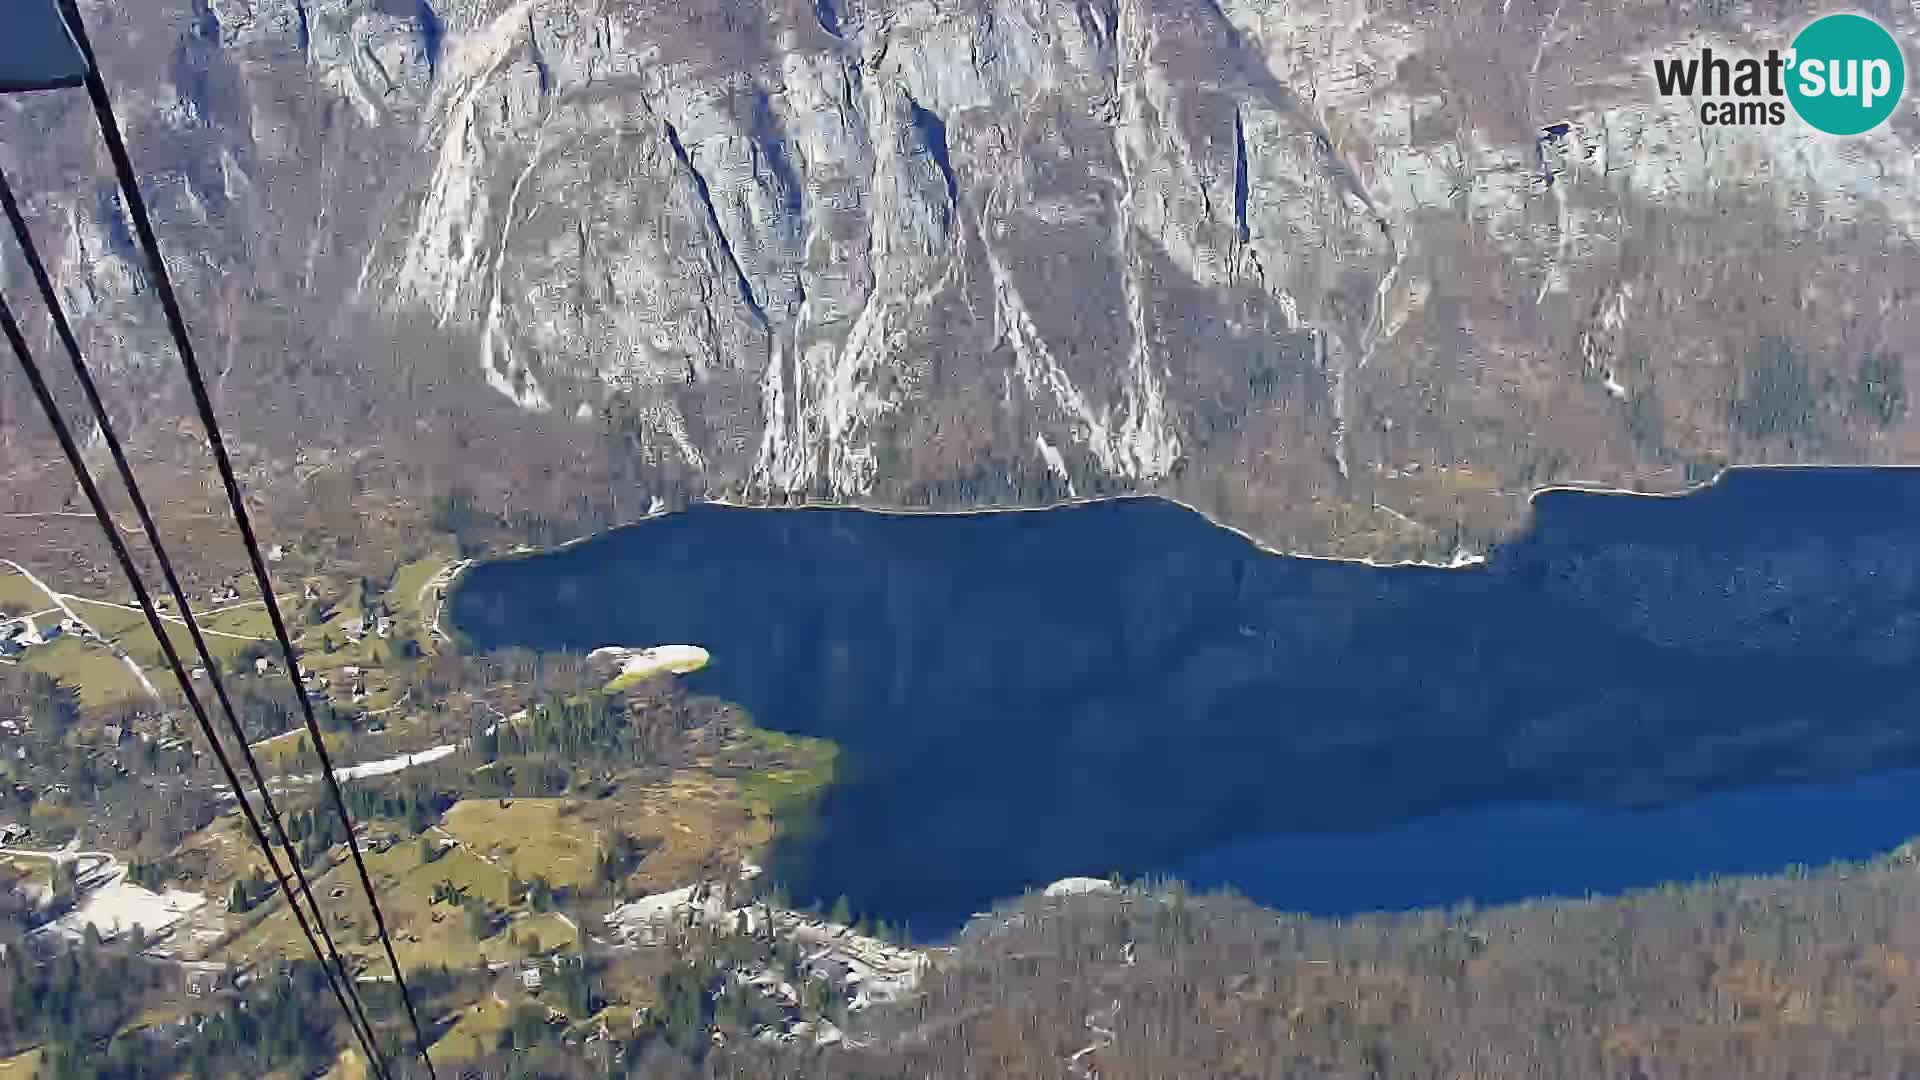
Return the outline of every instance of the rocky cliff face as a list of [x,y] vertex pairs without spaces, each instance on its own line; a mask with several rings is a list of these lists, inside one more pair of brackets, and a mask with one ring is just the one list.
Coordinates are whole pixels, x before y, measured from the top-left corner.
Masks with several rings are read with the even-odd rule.
[[[1448,8],[1338,0],[755,0],[203,0],[92,13],[179,269],[238,386],[294,382],[347,404],[311,413],[298,442],[365,450],[352,416],[433,412],[447,394],[462,396],[459,441],[538,428],[516,466],[557,477],[513,496],[558,512],[662,494],[954,506],[1150,490],[1176,495],[1277,545],[1333,554],[1445,557],[1513,526],[1532,485],[1574,479],[1671,490],[1732,460],[1911,458],[1902,376],[1916,330],[1919,119],[1910,103],[1880,132],[1840,141],[1804,128],[1706,128],[1688,102],[1653,95],[1651,57],[1698,46],[1783,47],[1803,16],[1790,5],[1641,4],[1628,11],[1523,0]],[[6,119],[16,167],[64,181],[33,202],[67,290],[142,416],[166,416],[147,377],[158,352],[140,270],[84,148],[27,161],[17,133],[85,135],[75,107],[35,100]],[[340,381],[371,353],[404,353],[397,328],[439,358],[435,376]],[[423,487],[479,486],[457,456]],[[395,458],[418,456],[390,431],[379,440]],[[1920,21],[1888,8],[1897,33]]]

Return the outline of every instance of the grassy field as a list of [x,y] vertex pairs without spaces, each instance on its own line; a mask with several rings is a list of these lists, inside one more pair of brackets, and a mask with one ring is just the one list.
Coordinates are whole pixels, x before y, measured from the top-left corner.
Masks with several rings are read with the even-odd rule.
[[[136,632],[152,637],[144,616],[137,608],[68,596],[67,601],[77,615],[105,637],[119,639]],[[253,604],[209,614],[196,612],[196,619],[203,630],[214,631],[215,635],[232,634],[263,640],[272,640],[271,623],[263,605]],[[191,648],[184,624],[170,621],[168,626],[177,632],[177,641]],[[10,574],[15,581],[25,585],[24,579]],[[0,589],[0,602],[5,600],[5,589]],[[174,616],[170,606],[163,616]]]
[[365,1061],[358,1050],[350,1047],[341,1052],[334,1064],[323,1076],[323,1080],[367,1080],[370,1074]]
[[76,614],[104,637],[116,639],[136,629],[145,627],[145,616],[137,610],[130,610],[118,606],[75,598],[69,598],[68,602]]
[[23,657],[22,666],[37,671],[78,690],[82,703],[91,707],[105,706],[124,699],[145,697],[145,690],[120,659],[104,646],[69,636],[30,650]]
[[[324,671],[348,665],[366,665],[369,661],[368,640],[356,644],[347,637],[344,628],[350,623],[358,623],[364,612],[364,598],[359,584],[355,582],[346,585],[342,594],[327,609],[325,622],[304,628],[292,627],[290,631],[301,636],[301,644],[305,651],[304,663],[313,670]],[[329,637],[335,645],[334,652],[324,652],[322,642]]]
[[[22,663],[78,690],[85,705],[100,706],[145,693],[135,678],[110,651],[68,638],[29,650]],[[165,671],[164,653],[140,610],[103,602],[68,596],[67,605],[103,638],[116,643],[151,673]],[[208,645],[217,662],[227,664],[254,641],[225,635],[242,635],[255,640],[272,632],[263,605],[250,605],[202,618]],[[19,573],[0,574],[0,606],[37,611],[53,606],[52,600]],[[184,624],[169,622],[166,630],[178,653],[189,666],[197,664],[196,653]]]
[[[366,595],[357,581],[346,584],[338,600],[333,603],[323,624],[306,628],[304,642],[307,653],[305,661],[313,670],[327,670],[347,665],[378,669],[391,659],[403,639],[413,637],[425,646],[423,623],[417,604],[419,589],[450,560],[450,556],[432,555],[399,567],[386,594]],[[350,623],[357,623],[371,610],[377,610],[383,604],[394,620],[393,636],[383,640],[370,633],[357,643],[350,640],[343,629]],[[385,701],[376,700],[382,692],[369,679],[369,708],[384,707]],[[335,645],[333,653],[324,653],[320,646],[323,638],[331,638]]]
[[190,1018],[195,1009],[194,1004],[189,1001],[171,1001],[151,1004],[122,1026],[121,1032],[130,1032],[152,1027],[177,1023]]
[[412,637],[424,651],[432,651],[435,646],[428,629],[436,603],[431,593],[424,597],[420,595],[422,588],[440,571],[455,560],[452,554],[436,553],[402,566],[397,570],[385,599],[396,616],[396,633]]
[[[103,636],[117,642],[146,668],[164,671],[165,660],[157,640],[142,613],[107,604],[70,597],[69,602],[76,614]],[[229,666],[237,654],[257,640],[242,640],[224,635],[237,632],[225,627],[235,625],[252,627],[255,622],[266,623],[263,607],[256,618],[240,610],[201,620],[202,630],[220,631],[204,635],[209,648],[217,662]],[[167,632],[182,660],[190,665],[198,663],[191,636],[184,624],[167,621]]]
[[[509,873],[460,848],[449,849],[431,863],[422,862],[419,841],[406,838],[385,852],[369,852],[366,859],[402,966],[409,971],[428,964],[462,968],[493,960],[514,960],[529,954],[525,944],[517,945],[505,930],[481,941],[471,934],[465,914],[457,905],[431,903],[434,886],[445,880],[506,909],[512,885]],[[315,891],[328,911],[330,931],[343,953],[363,960],[369,972],[382,973],[388,968],[350,862],[344,860],[313,881]],[[282,906],[237,937],[226,950],[234,961],[273,955],[306,956],[308,948],[289,912]],[[336,888],[345,890],[337,899],[332,895]]]
[[[357,580],[342,584],[337,598],[327,610],[325,621],[317,625],[292,627],[302,651],[301,663],[311,671],[334,679],[327,692],[342,706],[348,703],[349,688],[334,673],[347,666],[359,667],[368,694],[364,700],[352,704],[369,712],[383,710],[395,703],[397,695],[393,677],[386,670],[408,630],[404,623],[397,624],[392,637],[380,640],[372,631],[356,642],[346,634],[346,626],[359,623],[370,604],[380,599],[365,597]],[[234,611],[231,615],[244,616],[244,611]],[[262,625],[266,621],[263,614],[257,617]],[[248,631],[236,628],[236,634]]]
[[[263,603],[251,603],[241,607],[236,607],[209,614],[196,614],[200,625],[205,629],[267,640],[273,640],[271,620]],[[282,597],[283,616],[290,619],[294,616],[286,611],[286,605],[291,601],[292,597]]]
[[604,1024],[611,1034],[624,1035],[638,1029],[637,1019],[643,1015],[642,1008],[654,1006],[654,984],[650,981],[644,986],[634,991],[635,996],[630,999],[622,998],[627,1003],[608,1005],[588,1021],[586,1028]]
[[785,734],[749,726],[744,733],[761,749],[799,763],[796,767],[759,770],[740,779],[742,797],[759,812],[778,820],[807,814],[820,794],[833,780],[839,748],[831,741]]
[[[396,571],[389,590],[387,601],[396,612],[409,615],[421,622],[429,611],[422,608],[419,595],[421,590],[432,577],[453,560],[451,555],[437,553],[402,566]],[[427,609],[431,608],[432,600],[430,594],[426,599]]]
[[[383,667],[393,655],[397,639],[382,640],[370,632],[357,642],[348,637],[345,628],[349,623],[358,623],[366,610],[365,601],[357,583],[348,588],[343,598],[331,608],[323,624],[307,627],[300,642],[304,651],[302,663],[314,672],[330,672],[346,666],[362,667],[369,691],[369,701],[363,703],[370,709],[383,707],[388,702],[371,700],[381,695],[386,679]],[[331,652],[325,650],[323,643],[330,639],[334,646]]]
[[609,828],[616,826],[637,837],[658,841],[624,885],[633,896],[674,888],[717,872],[719,868],[761,849],[772,837],[772,822],[763,815],[756,815],[747,805],[736,782],[697,770],[682,770],[667,784],[625,788],[609,799],[583,802],[581,813]]
[[176,848],[174,853],[180,866],[191,873],[191,887],[215,897],[223,897],[229,894],[232,882],[256,869],[265,874],[265,865],[237,810],[228,810],[182,841]]
[[554,912],[528,914],[515,919],[510,923],[506,932],[517,937],[530,952],[541,953],[571,946],[579,939],[575,927],[559,914]]
[[521,881],[540,873],[557,887],[591,884],[598,846],[617,829],[646,842],[649,850],[624,884],[625,891],[635,895],[678,887],[759,850],[772,839],[775,817],[766,807],[805,789],[811,781],[795,777],[764,782],[779,798],[761,797],[762,807],[756,810],[737,781],[692,769],[680,771],[666,784],[626,785],[605,799],[512,799],[505,808],[493,799],[462,800],[446,813],[443,826],[448,833],[508,868]]
[[433,884],[446,880],[503,908],[510,904],[513,879],[508,869],[493,864],[462,848],[449,848],[429,865],[419,860],[418,842],[398,846],[381,856],[387,872],[393,875],[396,881],[416,888],[424,895],[429,895]]
[[0,573],[0,609],[25,613],[38,611],[55,606],[50,598],[24,576],[9,570]]
[[11,873],[19,874],[24,881],[45,888],[51,886],[53,863],[51,859],[29,857],[0,856],[0,868],[4,868]]
[[583,886],[591,883],[597,852],[604,827],[578,812],[590,804],[555,798],[521,798],[509,800],[471,799],[458,802],[445,813],[442,828],[464,844],[506,866],[522,881],[542,874],[555,886]]
[[[317,755],[312,754],[310,738],[304,729],[296,728],[280,735],[251,744],[251,749],[263,768],[271,773],[295,772],[318,767]],[[323,732],[323,738],[330,755],[334,755],[336,764],[353,738],[349,732]],[[302,761],[303,750],[307,757]]]
[[462,1009],[451,1028],[432,1046],[432,1055],[436,1060],[452,1062],[476,1059],[494,1051],[512,1021],[509,1007],[490,997]]
[[[166,671],[166,661],[157,639],[149,627],[143,626],[116,637],[117,642],[144,667],[150,670]],[[209,650],[217,664],[229,669],[238,653],[255,642],[216,635],[203,635]],[[167,634],[183,663],[192,667],[200,663],[189,632],[182,624],[166,623]]]

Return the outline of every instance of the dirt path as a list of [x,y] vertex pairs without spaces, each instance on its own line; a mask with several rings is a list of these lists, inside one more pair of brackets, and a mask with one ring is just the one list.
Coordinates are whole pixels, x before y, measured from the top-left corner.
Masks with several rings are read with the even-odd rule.
[[24,566],[9,559],[0,559],[0,563],[9,566],[47,596],[49,600],[58,606],[73,623],[83,628],[87,634],[106,645],[128,669],[143,688],[155,701],[164,705],[164,700],[157,689],[137,662],[116,644],[107,640],[75,612],[67,602],[67,596],[52,589]]
[[[75,611],[69,600],[145,615],[139,607],[55,590],[20,563],[9,559],[0,559],[0,564],[10,567],[46,596],[57,607],[34,613],[43,616],[57,610],[111,650],[133,675],[148,695],[161,704],[165,703],[156,687],[135,659],[115,642],[102,635]],[[238,602],[194,612],[196,620],[234,610],[265,605],[262,599]],[[216,630],[202,625],[198,628],[204,636],[251,642],[267,642],[273,639]],[[161,621],[184,627],[187,623],[184,617],[158,612]],[[275,596],[279,600],[290,600],[295,594],[291,592]],[[9,660],[4,662],[12,666],[16,661]],[[191,663],[191,657],[182,659]]]
[[[72,594],[62,594],[63,599],[77,600],[85,603],[143,614],[140,607],[95,599]],[[269,642],[273,639],[213,630],[202,625],[200,629],[202,635],[248,641]],[[196,621],[210,615],[243,607],[248,604],[236,604],[226,607],[194,612]],[[161,621],[186,626],[186,620],[182,617],[160,613]],[[258,600],[250,604],[260,604]]]

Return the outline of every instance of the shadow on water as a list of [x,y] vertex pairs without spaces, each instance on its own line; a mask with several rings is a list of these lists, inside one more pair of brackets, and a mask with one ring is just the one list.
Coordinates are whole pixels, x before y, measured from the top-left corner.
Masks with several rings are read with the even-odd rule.
[[1544,493],[1532,533],[1470,570],[1394,569],[1270,556],[1176,505],[1143,499],[1043,512],[940,517],[705,507],[624,529],[554,554],[478,567],[455,594],[453,614],[477,646],[585,650],[604,644],[696,643],[716,656],[694,687],[744,704],[764,726],[837,741],[848,767],[821,805],[819,827],[775,856],[797,897],[851,896],[858,909],[926,931],[949,927],[989,900],[1068,875],[1175,870],[1282,907],[1339,912],[1471,898],[1488,902],[1868,855],[1920,830],[1920,785],[1858,778],[1920,765],[1920,475],[1893,470],[1740,472],[1684,500]]

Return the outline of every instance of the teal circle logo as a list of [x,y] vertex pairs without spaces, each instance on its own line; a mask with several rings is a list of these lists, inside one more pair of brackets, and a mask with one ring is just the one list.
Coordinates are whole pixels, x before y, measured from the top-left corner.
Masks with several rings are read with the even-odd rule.
[[1797,114],[1814,128],[1832,135],[1854,135],[1870,130],[1889,118],[1905,90],[1906,73],[1902,51],[1892,35],[1874,20],[1857,14],[1833,14],[1817,19],[1804,28],[1794,40],[1789,59],[1788,96]]

